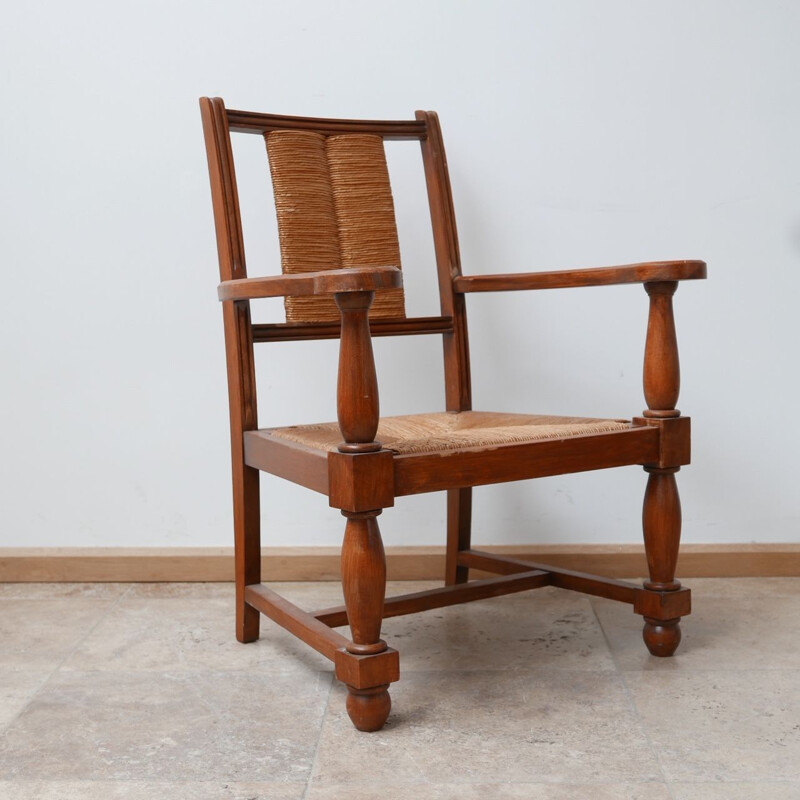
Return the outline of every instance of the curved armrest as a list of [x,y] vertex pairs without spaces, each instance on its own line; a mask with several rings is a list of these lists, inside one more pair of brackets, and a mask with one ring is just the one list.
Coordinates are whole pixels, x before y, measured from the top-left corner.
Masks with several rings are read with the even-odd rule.
[[343,292],[372,291],[379,289],[398,288],[402,286],[402,273],[398,267],[390,266],[378,266],[340,269],[254,278],[236,279],[222,282],[218,288],[218,296],[221,301],[242,300],[271,297],[328,294]]
[[561,288],[632,283],[643,283],[700,279],[706,278],[706,263],[699,260],[653,262],[611,267],[540,272],[469,276],[459,276],[454,281],[454,290],[458,293]]

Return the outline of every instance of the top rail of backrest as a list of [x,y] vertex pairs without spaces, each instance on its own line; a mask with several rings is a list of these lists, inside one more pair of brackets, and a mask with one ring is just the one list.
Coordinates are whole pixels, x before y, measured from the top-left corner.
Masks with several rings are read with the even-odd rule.
[[304,130],[313,131],[324,135],[359,134],[369,134],[378,135],[387,140],[419,140],[427,138],[427,124],[420,120],[398,121],[348,120],[276,115],[226,109],[230,132],[247,133],[263,135],[272,131],[283,130]]

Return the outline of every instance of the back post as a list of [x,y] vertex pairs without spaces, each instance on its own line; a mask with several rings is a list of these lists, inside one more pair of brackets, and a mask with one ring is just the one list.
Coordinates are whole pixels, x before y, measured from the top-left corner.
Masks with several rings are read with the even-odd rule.
[[[229,397],[235,541],[236,635],[239,642],[249,642],[258,639],[260,613],[244,601],[245,586],[261,583],[259,471],[246,465],[244,458],[243,432],[257,429],[257,402],[252,328],[249,301],[225,301],[223,305],[223,313]],[[221,98],[200,98],[201,112],[208,160],[221,281],[247,277],[240,213],[227,113]]]
[[[448,411],[466,411],[472,409],[471,380],[465,296],[454,292],[453,281],[462,275],[455,215],[446,157],[438,115],[431,111],[416,111],[416,119],[426,123],[427,136],[421,143],[434,239],[442,316],[451,317],[453,322],[452,330],[443,336],[446,407]],[[471,548],[471,533],[472,488],[447,490],[447,540],[445,578],[445,585],[467,583],[469,576],[469,568],[458,563],[458,553]]]

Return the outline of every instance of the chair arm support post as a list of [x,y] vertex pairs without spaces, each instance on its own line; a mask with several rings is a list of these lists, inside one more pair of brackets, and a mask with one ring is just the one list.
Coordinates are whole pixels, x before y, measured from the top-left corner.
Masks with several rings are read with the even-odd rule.
[[339,426],[344,441],[337,449],[345,453],[366,453],[381,450],[381,444],[375,441],[379,418],[379,403],[377,379],[369,325],[368,312],[374,296],[372,291],[335,293],[335,300],[342,314],[337,395],[337,410]]
[[672,298],[678,286],[677,281],[658,281],[645,283],[644,287],[650,299],[649,315],[645,351],[643,381],[645,398],[648,408],[642,413],[645,418],[667,418],[680,416],[680,411],[676,409],[680,387],[680,373],[678,349],[673,313]]

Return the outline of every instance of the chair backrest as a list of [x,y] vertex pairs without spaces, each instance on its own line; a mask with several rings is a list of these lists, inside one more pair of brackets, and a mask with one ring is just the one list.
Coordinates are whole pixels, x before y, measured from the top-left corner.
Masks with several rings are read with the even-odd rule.
[[[247,277],[239,203],[230,132],[264,136],[272,174],[283,272],[291,273],[361,266],[401,266],[393,202],[382,141],[415,139],[420,141],[432,224],[440,293],[441,316],[406,318],[402,288],[378,291],[369,316],[373,336],[424,334],[443,335],[447,411],[471,409],[469,358],[464,297],[453,292],[453,280],[461,274],[457,234],[445,154],[436,113],[417,110],[415,120],[401,121],[334,120],[272,115],[226,109],[221,98],[200,98],[209,165],[221,277],[222,281]],[[286,297],[286,323],[251,324],[248,302],[224,304],[233,307],[225,319],[229,375],[240,383],[244,395],[255,401],[252,348],[254,342],[330,338],[339,336],[339,313],[331,297]],[[243,420],[244,430],[255,426],[255,408]]]
[[[298,273],[340,268],[380,265],[400,266],[400,253],[392,194],[382,138],[378,135],[353,133],[329,136],[313,131],[277,130],[265,134],[275,197],[283,273]],[[288,322],[339,322],[340,314],[331,295],[285,297],[286,318]],[[370,318],[405,318],[403,288],[377,290],[370,312]]]

